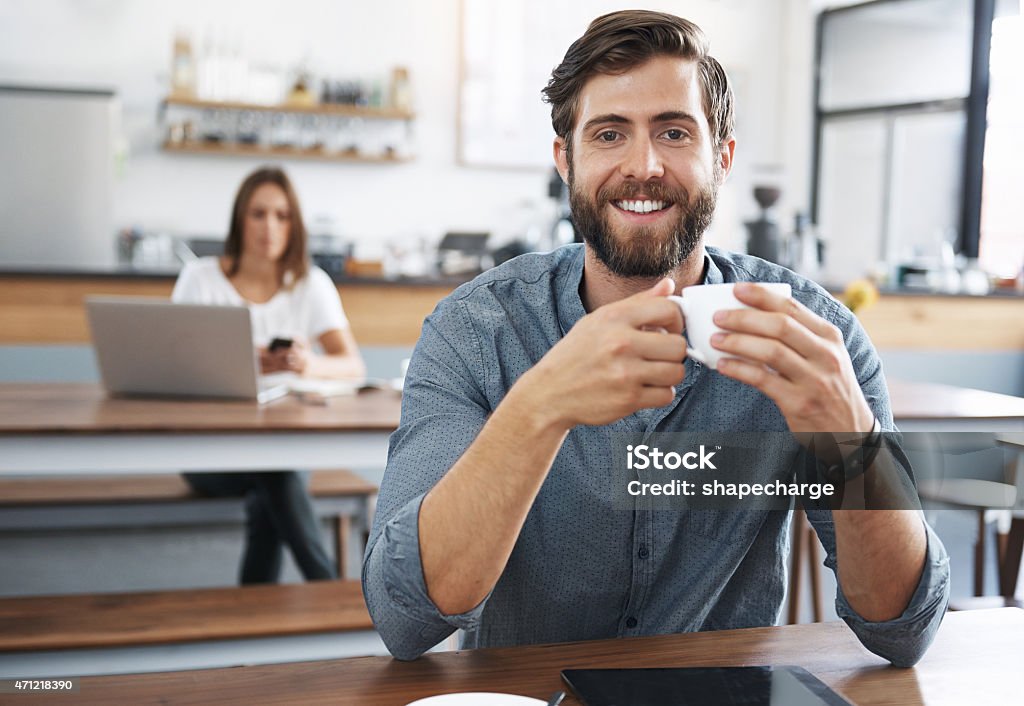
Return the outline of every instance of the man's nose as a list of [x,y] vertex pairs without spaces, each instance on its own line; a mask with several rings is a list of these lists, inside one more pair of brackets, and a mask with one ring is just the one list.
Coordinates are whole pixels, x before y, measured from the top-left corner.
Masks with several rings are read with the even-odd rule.
[[622,176],[644,182],[650,179],[664,177],[664,163],[656,145],[648,136],[641,136],[632,141],[621,167]]

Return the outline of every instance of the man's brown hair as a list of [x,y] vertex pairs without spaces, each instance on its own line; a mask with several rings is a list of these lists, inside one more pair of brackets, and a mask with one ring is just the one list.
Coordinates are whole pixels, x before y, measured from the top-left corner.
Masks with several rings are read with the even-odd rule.
[[307,274],[309,266],[307,255],[307,236],[298,199],[290,180],[284,171],[275,167],[262,167],[247,176],[239,188],[233,205],[229,231],[225,245],[224,254],[229,260],[227,275],[232,276],[238,272],[243,247],[244,223],[249,204],[256,189],[267,183],[277,185],[283,190],[289,205],[290,222],[288,246],[280,258],[278,272],[282,284],[289,288],[299,281]]
[[721,64],[708,53],[708,42],[702,30],[692,22],[670,14],[643,10],[627,10],[606,14],[594,20],[583,35],[570,46],[562,61],[555,69],[543,93],[545,101],[551,104],[552,124],[556,135],[564,139],[570,151],[572,132],[576,123],[580,93],[585,83],[596,74],[621,74],[657,56],[672,56],[694,60],[697,64],[704,109],[715,147],[720,147],[732,137],[734,129],[734,98],[728,78]]

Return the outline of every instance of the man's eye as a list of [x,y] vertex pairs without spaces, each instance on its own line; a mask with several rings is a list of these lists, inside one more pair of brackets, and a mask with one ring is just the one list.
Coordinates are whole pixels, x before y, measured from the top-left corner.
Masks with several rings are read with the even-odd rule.
[[598,139],[603,142],[613,142],[617,140],[619,136],[617,132],[609,130],[610,131],[605,131],[599,134]]
[[683,130],[679,129],[668,129],[664,134],[668,139],[674,141],[678,141],[684,139],[688,137],[688,133]]

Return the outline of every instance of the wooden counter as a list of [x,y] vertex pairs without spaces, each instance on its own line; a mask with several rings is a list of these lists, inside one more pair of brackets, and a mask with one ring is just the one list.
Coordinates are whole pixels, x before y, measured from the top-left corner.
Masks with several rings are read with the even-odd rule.
[[1024,297],[1004,296],[975,297],[965,296],[918,295],[912,296],[883,294],[877,304],[858,315],[877,349],[981,350],[992,351],[1024,351]]
[[[89,295],[119,295],[169,297],[174,285],[174,278],[132,277],[50,277],[35,275],[0,275],[0,344],[82,344],[91,342],[83,302]],[[423,319],[433,310],[437,302],[453,290],[455,285],[411,285],[374,283],[347,283],[337,286],[359,345],[384,346],[413,346],[418,339]]]
[[[859,316],[878,349],[1024,351],[1024,297],[909,296],[883,295],[878,303]],[[135,277],[82,277],[9,274],[0,277],[0,344],[63,344],[86,343],[90,340],[82,302],[87,295],[112,294],[168,297],[173,286],[173,278]],[[423,320],[440,300],[456,287],[452,284],[415,284],[368,282],[337,285],[357,340],[363,345],[414,346]]]

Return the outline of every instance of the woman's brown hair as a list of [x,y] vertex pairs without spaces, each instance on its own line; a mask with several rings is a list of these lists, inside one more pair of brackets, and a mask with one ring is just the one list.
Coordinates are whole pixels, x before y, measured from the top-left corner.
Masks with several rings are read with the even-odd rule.
[[238,272],[243,246],[243,240],[245,217],[252,197],[257,188],[268,183],[276,185],[283,190],[289,205],[290,221],[288,245],[279,262],[279,276],[283,285],[289,288],[299,281],[307,274],[309,267],[307,252],[307,235],[298,199],[290,180],[284,171],[275,167],[262,167],[246,177],[239,188],[233,205],[229,231],[225,245],[224,254],[228,259],[227,276],[231,277]]
[[712,135],[713,145],[720,147],[733,136],[734,128],[734,97],[728,78],[721,64],[709,54],[708,42],[702,30],[692,22],[670,14],[643,10],[627,10],[606,14],[594,20],[583,35],[570,46],[561,63],[555,68],[543,93],[545,101],[551,104],[552,125],[557,136],[563,138],[571,152],[571,139],[577,116],[579,96],[585,83],[596,74],[616,75],[640,65],[657,56],[674,56],[693,60],[697,63],[704,109]]

